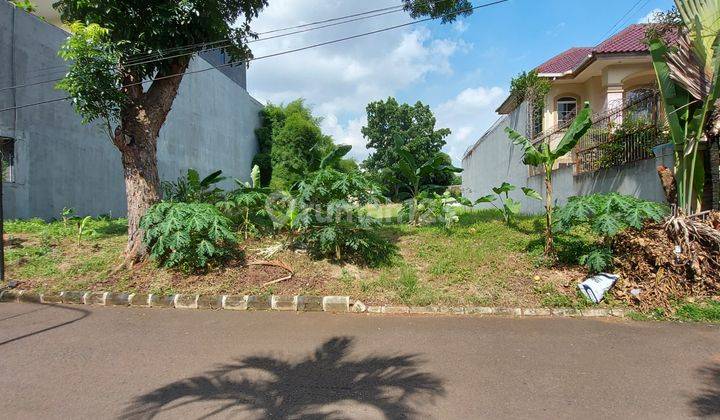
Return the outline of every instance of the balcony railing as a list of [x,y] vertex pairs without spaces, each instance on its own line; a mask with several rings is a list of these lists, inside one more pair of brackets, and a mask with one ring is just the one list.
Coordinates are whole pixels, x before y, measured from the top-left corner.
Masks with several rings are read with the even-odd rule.
[[[669,140],[664,131],[665,121],[659,105],[659,93],[654,90],[634,99],[612,106],[607,110],[592,116],[593,125],[580,140],[570,156],[560,159],[556,167],[574,165],[576,174],[582,174],[646,159],[653,157],[652,148]],[[536,147],[545,142],[555,147],[571,123],[572,119],[545,131],[534,139],[533,143]],[[530,176],[541,174],[545,170],[541,167],[530,167]]]

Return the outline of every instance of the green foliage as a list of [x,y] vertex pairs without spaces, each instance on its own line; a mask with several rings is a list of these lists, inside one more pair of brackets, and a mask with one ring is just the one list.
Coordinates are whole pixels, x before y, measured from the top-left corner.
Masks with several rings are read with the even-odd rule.
[[20,9],[21,9],[28,13],[35,13],[37,10],[37,6],[32,2],[28,0],[11,0],[10,2]]
[[376,202],[382,198],[379,187],[359,172],[349,173],[342,173],[332,167],[332,161],[343,155],[332,152],[324,158],[320,169],[300,182],[297,189],[297,202],[292,206],[295,219],[300,226],[300,240],[306,244],[311,254],[317,257],[329,257],[339,261],[353,260],[362,263],[374,265],[386,262],[395,249],[390,243],[377,234],[377,228],[381,225],[378,220],[368,215],[366,210],[358,206],[371,202]]
[[611,248],[605,247],[596,247],[587,254],[581,255],[578,260],[578,263],[587,267],[590,272],[594,273],[598,273],[606,271],[612,268],[613,264],[612,261],[613,256]]
[[[416,225],[421,224],[421,219],[427,212],[423,209],[432,209],[434,204],[443,204],[436,192],[445,188],[447,186],[424,184],[423,180],[431,176],[439,176],[439,174],[452,174],[462,172],[462,169],[455,167],[448,163],[446,157],[443,153],[437,152],[429,159],[423,163],[405,148],[403,140],[396,136],[392,153],[398,158],[393,166],[395,172],[392,176],[395,184],[401,188],[401,192],[396,198],[404,199],[403,206],[403,212],[411,224]],[[453,204],[449,200],[446,205]],[[444,209],[441,213],[447,213]]]
[[516,97],[519,103],[527,100],[531,102],[534,106],[542,108],[544,103],[545,96],[550,92],[551,84],[548,79],[538,77],[538,73],[536,69],[529,72],[524,71],[511,79],[510,95]]
[[587,101],[583,108],[578,114],[572,123],[566,130],[562,138],[553,151],[547,141],[540,145],[540,149],[536,148],[532,141],[507,126],[505,130],[512,142],[523,148],[523,163],[532,166],[543,166],[545,171],[546,197],[546,225],[545,234],[546,238],[545,255],[554,257],[555,251],[553,246],[552,223],[553,204],[552,195],[552,181],[553,167],[556,161],[571,151],[590,128],[592,124],[590,105]]
[[[397,164],[400,157],[397,152],[399,148],[411,154],[417,162],[425,162],[436,157],[442,148],[446,144],[445,139],[451,132],[448,128],[435,129],[436,119],[429,106],[418,101],[415,105],[399,104],[394,98],[390,97],[385,101],[379,101],[368,104],[367,109],[368,125],[362,128],[362,134],[367,140],[367,147],[376,150],[364,161],[363,166],[380,182],[387,192],[389,197],[395,200],[402,191],[396,187],[395,181],[401,177],[401,171]],[[435,182],[442,186],[450,185],[453,181],[452,174],[427,172],[420,180],[420,185],[428,185]],[[444,155],[443,162],[447,165],[452,164],[448,156]]]
[[88,233],[87,228],[88,223],[92,220],[92,216],[87,216],[81,220],[78,224],[77,237],[77,242],[78,246],[80,246],[83,235]]
[[222,170],[216,171],[201,179],[197,170],[190,168],[185,177],[179,177],[175,182],[167,181],[162,182],[161,186],[163,197],[166,201],[190,203],[194,202],[199,203],[209,203],[213,204],[223,199],[224,192],[215,185],[227,179],[222,176]]
[[271,226],[271,222],[265,209],[265,205],[271,192],[269,188],[260,188],[261,180],[260,168],[254,165],[251,175],[252,183],[244,183],[236,179],[235,182],[240,187],[228,193],[224,199],[216,204],[234,223],[243,233],[245,240],[251,235],[259,235],[262,229]]
[[666,206],[662,204],[643,200],[630,196],[613,193],[595,194],[584,196],[571,197],[566,206],[557,209],[555,213],[556,230],[567,230],[580,225],[587,225],[597,234],[605,238],[614,236],[621,231],[630,227],[641,229],[646,221],[660,221],[669,213]]
[[[693,2],[686,0],[678,0],[676,3],[685,28],[680,28],[682,37],[687,35],[689,51],[685,51],[691,58],[692,64],[688,63],[688,69],[679,68],[679,74],[671,74],[668,57],[674,49],[667,46],[662,30],[648,32],[648,43],[659,87],[672,141],[675,147],[675,173],[678,191],[678,205],[687,215],[700,206],[693,204],[702,197],[705,178],[705,169],[702,157],[698,158],[699,145],[706,133],[710,119],[720,94],[720,52],[718,48],[720,25],[717,18],[717,4],[713,2]],[[696,93],[697,101],[684,86],[702,85],[701,92]],[[685,85],[675,80],[685,81]]]
[[409,199],[403,202],[399,214],[401,219],[412,222],[415,225],[432,225],[439,224],[449,229],[459,221],[459,218],[456,211],[460,205],[472,205],[469,201],[460,196],[455,198],[450,192],[446,192],[441,195],[434,192],[424,191],[418,195],[416,200]]
[[[509,197],[509,193],[517,189],[517,187],[504,181],[501,185],[492,189],[493,193],[479,198],[475,202],[475,204],[488,203],[501,212],[506,224],[511,224],[515,218],[520,214],[521,208],[521,204],[520,202]],[[540,200],[542,199],[537,191],[528,187],[522,187],[521,189],[524,195],[530,198]],[[497,201],[501,202],[499,206],[494,203]]]
[[418,18],[424,16],[436,17],[441,17],[442,24],[455,21],[458,17],[471,15],[473,11],[472,9],[473,5],[470,0],[453,0],[445,1],[423,0],[403,0],[405,8],[413,18]]
[[613,237],[627,228],[641,229],[646,221],[661,221],[669,212],[665,205],[615,193],[606,194],[594,194],[585,196],[571,197],[566,206],[556,209],[554,213],[555,219],[554,230],[567,232],[575,227],[582,226],[588,227],[591,231],[602,238],[602,244],[586,255],[580,257],[579,263],[585,265],[593,272],[600,272],[612,267],[612,256],[610,247]]
[[720,302],[714,301],[708,301],[703,303],[684,303],[678,307],[675,315],[678,319],[683,321],[706,322],[720,322]]
[[271,125],[271,152],[272,172],[271,187],[275,190],[288,190],[293,188],[299,181],[319,167],[323,157],[333,150],[334,146],[331,138],[323,134],[320,128],[320,119],[313,116],[310,108],[305,105],[303,100],[299,99],[285,106],[267,105],[272,108],[267,112]]
[[620,126],[614,127],[605,133],[598,133],[609,137],[610,141],[601,143],[598,147],[600,154],[598,163],[601,168],[607,168],[624,164],[629,145],[632,145],[634,150],[644,149],[648,154],[655,145],[667,143],[669,140],[668,135],[664,128],[655,123],[641,119],[634,119],[626,118]]
[[[227,1],[211,0],[199,2],[185,0],[174,2],[139,2],[128,0],[105,1],[97,0],[60,0],[53,4],[58,11],[63,22],[84,22],[88,24],[97,24],[109,30],[109,42],[120,55],[121,61],[112,63],[116,65],[139,55],[154,54],[158,51],[182,45],[195,45],[202,42],[212,42],[226,39],[230,41],[223,49],[233,61],[240,62],[252,56],[246,42],[253,36],[249,24],[267,4],[267,0],[243,0]],[[138,81],[170,71],[174,60],[153,61],[132,67],[132,72]],[[77,62],[73,67],[86,65]]]
[[227,218],[213,205],[205,203],[163,202],[152,207],[141,220],[140,226],[145,232],[144,242],[149,247],[151,256],[163,266],[169,268],[179,268],[184,271],[190,272],[206,269],[210,264],[222,262],[232,256],[236,249],[237,240],[236,236],[232,231],[232,222]]
[[73,99],[74,106],[86,124],[97,119],[102,119],[108,122],[118,120],[122,104],[126,101],[126,96],[120,88],[122,84],[120,74],[114,70],[121,58],[121,54],[116,43],[112,41],[107,28],[102,27],[96,23],[84,24],[79,21],[71,24],[71,34],[60,48],[59,56],[65,60],[72,63],[66,76],[55,87],[66,91]]

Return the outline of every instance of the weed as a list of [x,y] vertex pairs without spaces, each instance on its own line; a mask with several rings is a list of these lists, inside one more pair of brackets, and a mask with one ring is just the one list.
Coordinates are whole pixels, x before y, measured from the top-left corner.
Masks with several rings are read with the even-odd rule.
[[679,306],[675,315],[678,319],[683,321],[706,322],[716,322],[720,321],[720,302],[709,301],[702,303],[686,303]]

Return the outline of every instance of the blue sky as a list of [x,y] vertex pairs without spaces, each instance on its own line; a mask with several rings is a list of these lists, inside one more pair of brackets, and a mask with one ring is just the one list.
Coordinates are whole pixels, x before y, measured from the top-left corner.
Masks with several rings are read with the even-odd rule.
[[[248,71],[248,91],[261,101],[288,102],[299,97],[305,98],[317,115],[324,118],[323,129],[338,142],[353,145],[353,156],[360,160],[367,155],[360,129],[365,123],[365,105],[370,101],[395,96],[399,100],[411,103],[419,100],[431,106],[438,117],[438,124],[453,131],[445,149],[458,163],[463,151],[478,138],[497,117],[494,110],[507,94],[510,79],[519,72],[532,68],[571,46],[594,46],[610,35],[612,27],[634,6],[616,29],[641,21],[654,11],[670,9],[672,0],[609,0],[601,1],[511,0],[505,3],[478,10],[472,15],[453,24],[426,23],[347,42],[253,63]],[[270,6],[252,26],[259,32],[399,4],[392,0],[368,0],[361,2],[346,0],[325,0],[319,8],[316,2],[308,0],[270,0]],[[405,13],[398,13],[323,30],[252,44],[257,56],[403,23],[410,19]],[[485,1],[475,0],[476,5]]]

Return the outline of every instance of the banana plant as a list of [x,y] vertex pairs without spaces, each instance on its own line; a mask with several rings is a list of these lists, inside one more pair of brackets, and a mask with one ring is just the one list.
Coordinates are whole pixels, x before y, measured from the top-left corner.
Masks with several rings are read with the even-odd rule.
[[508,127],[505,130],[512,142],[522,147],[524,152],[523,161],[526,165],[543,167],[545,179],[545,200],[546,222],[545,237],[546,235],[545,255],[553,258],[555,254],[552,227],[553,197],[553,167],[556,161],[571,151],[592,125],[590,104],[586,101],[584,106],[565,133],[554,150],[547,141],[542,144],[538,150],[529,139]]
[[405,213],[409,214],[409,220],[412,225],[420,225],[421,210],[419,212],[419,203],[422,193],[436,192],[446,187],[430,184],[424,184],[423,180],[428,178],[429,175],[447,172],[460,173],[463,169],[446,164],[446,159],[442,154],[438,153],[427,161],[423,163],[418,162],[413,155],[402,147],[403,142],[399,138],[395,138],[395,145],[394,150],[399,158],[397,165],[400,175],[398,181],[403,187],[403,193],[399,195],[405,197],[403,205]]
[[720,5],[717,1],[697,0],[675,0],[676,5],[681,17],[684,28],[679,28],[678,47],[669,48],[666,42],[666,38],[661,31],[650,31],[648,43],[675,153],[675,176],[677,187],[677,198],[679,209],[686,214],[690,214],[699,209],[702,196],[705,177],[705,170],[702,158],[698,156],[700,142],[712,132],[711,128],[718,125],[717,121],[712,121],[717,101],[720,95]]
[[[491,194],[481,197],[475,201],[475,204],[486,203],[490,204],[502,213],[505,223],[510,225],[514,217],[520,213],[521,209],[521,202],[509,197],[509,193],[517,189],[517,187],[504,181],[499,187],[492,188],[493,194]],[[522,187],[521,189],[525,196],[533,199],[542,200],[542,198],[538,192],[531,188],[527,187]],[[496,205],[494,201],[500,201],[500,206]]]

